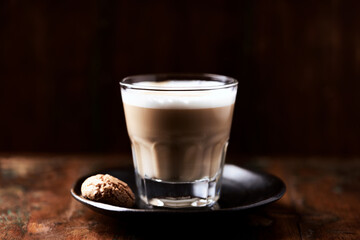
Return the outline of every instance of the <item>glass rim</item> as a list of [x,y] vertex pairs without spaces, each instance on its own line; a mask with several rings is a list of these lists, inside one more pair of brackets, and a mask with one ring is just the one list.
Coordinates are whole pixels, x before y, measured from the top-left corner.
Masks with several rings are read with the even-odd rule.
[[[124,78],[119,82],[120,86],[126,89],[142,90],[151,91],[202,91],[211,90],[224,89],[234,87],[238,85],[238,81],[234,78],[227,76],[218,74],[202,73],[162,73],[158,74],[144,74],[134,75],[128,76]],[[155,82],[167,81],[165,80],[172,80],[183,81],[190,80],[211,81],[215,81],[223,83],[222,85],[210,86],[203,86],[181,87],[174,87],[154,86],[134,85],[134,83],[142,82],[146,81]]]

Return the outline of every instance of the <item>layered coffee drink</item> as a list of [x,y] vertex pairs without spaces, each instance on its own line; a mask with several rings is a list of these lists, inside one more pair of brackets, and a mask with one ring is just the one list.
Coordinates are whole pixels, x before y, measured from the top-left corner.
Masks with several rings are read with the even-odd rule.
[[[140,196],[146,203],[158,206],[176,207],[199,206],[208,205],[215,202],[219,196],[220,186],[220,180],[229,138],[236,92],[236,86],[226,87],[224,83],[220,81],[190,80],[170,80],[159,81],[142,81],[132,83],[132,87],[122,88],[122,97],[128,133],[132,144],[133,158]],[[157,187],[156,191],[150,190]]]

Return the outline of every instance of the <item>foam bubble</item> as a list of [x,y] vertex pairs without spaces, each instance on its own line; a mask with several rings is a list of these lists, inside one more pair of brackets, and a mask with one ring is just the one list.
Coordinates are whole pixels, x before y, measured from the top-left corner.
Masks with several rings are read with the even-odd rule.
[[[215,87],[224,85],[223,83],[214,81],[202,81],[198,80],[190,81],[181,81],[171,80],[173,81],[156,82],[158,83],[150,82],[145,82],[137,83],[136,86],[145,88],[142,90],[137,90],[129,88],[121,89],[123,103],[131,105],[148,108],[170,108],[183,109],[210,108],[226,106],[233,104],[235,102],[236,92],[236,87],[222,88],[215,88],[211,90],[201,90],[197,91],[189,90],[194,88],[201,89]],[[160,89],[168,91],[159,91],[149,90],[152,88]],[[180,89],[183,91],[176,91]]]

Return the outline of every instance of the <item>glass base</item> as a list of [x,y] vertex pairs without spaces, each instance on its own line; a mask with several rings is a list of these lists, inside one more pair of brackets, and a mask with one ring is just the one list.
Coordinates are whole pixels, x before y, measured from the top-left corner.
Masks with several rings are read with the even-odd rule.
[[219,198],[221,181],[219,176],[211,180],[209,179],[203,179],[192,182],[173,182],[163,181],[158,179],[144,178],[137,174],[136,178],[140,199],[146,204],[157,207],[178,208],[210,207],[216,203]]
[[144,196],[141,196],[143,201],[148,204],[154,206],[159,207],[176,208],[180,208],[201,207],[209,207],[215,204],[217,200],[215,197],[215,199],[211,198],[206,199],[194,198],[187,198],[183,199],[179,198],[172,199],[166,198],[157,198],[147,199],[142,197]]

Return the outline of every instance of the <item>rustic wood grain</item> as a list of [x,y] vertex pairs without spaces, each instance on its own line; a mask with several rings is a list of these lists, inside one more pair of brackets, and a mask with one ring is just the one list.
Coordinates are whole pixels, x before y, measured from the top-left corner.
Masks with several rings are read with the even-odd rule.
[[131,164],[130,157],[125,155],[54,155],[40,154],[34,155],[2,154],[0,158],[0,239],[151,239],[156,238],[164,239],[175,236],[179,238],[199,236],[203,237],[217,235],[236,239],[300,239],[359,239],[360,235],[360,159],[347,159],[291,158],[269,158],[265,157],[243,158],[230,157],[229,162],[272,173],[283,179],[287,186],[287,192],[281,200],[268,206],[224,216],[218,216],[213,219],[201,219],[195,218],[187,219],[174,217],[147,219],[115,219],[98,214],[80,204],[71,197],[69,191],[73,182],[80,176],[103,168],[127,166]]

